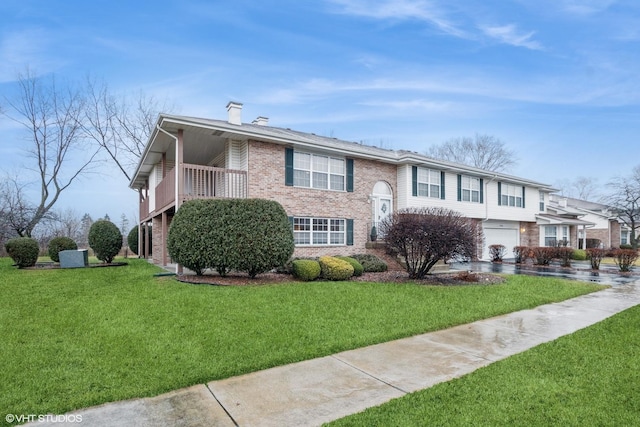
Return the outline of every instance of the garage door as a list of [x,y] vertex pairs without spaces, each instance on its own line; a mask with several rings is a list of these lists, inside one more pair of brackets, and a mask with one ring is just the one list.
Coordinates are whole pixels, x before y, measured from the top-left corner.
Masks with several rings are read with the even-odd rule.
[[484,228],[485,240],[485,246],[483,252],[483,259],[488,260],[490,259],[488,248],[490,245],[499,244],[504,245],[506,249],[506,253],[505,258],[513,258],[513,247],[519,245],[518,236],[518,229],[490,228]]

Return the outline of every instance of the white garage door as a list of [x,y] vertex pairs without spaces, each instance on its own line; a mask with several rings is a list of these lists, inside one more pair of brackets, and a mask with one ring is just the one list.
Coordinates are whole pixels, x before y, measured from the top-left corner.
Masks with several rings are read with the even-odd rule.
[[505,246],[506,250],[505,258],[513,258],[513,247],[519,245],[518,236],[518,229],[491,228],[484,228],[485,244],[483,252],[483,260],[489,260],[490,258],[488,247],[491,245],[500,244]]

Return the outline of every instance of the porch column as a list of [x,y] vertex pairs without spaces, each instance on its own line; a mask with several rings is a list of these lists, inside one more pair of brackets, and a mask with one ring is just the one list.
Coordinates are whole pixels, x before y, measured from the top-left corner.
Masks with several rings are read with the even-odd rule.
[[[184,176],[183,149],[183,129],[179,129],[177,134],[176,145],[176,189],[175,212],[177,212],[182,203],[184,190],[183,187]],[[180,264],[176,264],[176,274],[181,275],[183,272],[183,266]],[[163,248],[166,253],[166,237],[164,237]],[[166,217],[163,217],[163,226],[166,227]],[[163,236],[166,236],[166,228],[163,232]]]
[[144,230],[144,246],[143,244],[144,250],[144,257],[145,259],[149,259],[149,255],[150,251],[149,245],[150,241],[149,230],[148,222],[146,220],[143,224]]
[[162,230],[161,234],[162,238],[162,253],[161,255],[162,265],[165,266],[167,265],[167,228],[168,230],[167,223],[167,214],[165,210],[161,216],[161,224]]

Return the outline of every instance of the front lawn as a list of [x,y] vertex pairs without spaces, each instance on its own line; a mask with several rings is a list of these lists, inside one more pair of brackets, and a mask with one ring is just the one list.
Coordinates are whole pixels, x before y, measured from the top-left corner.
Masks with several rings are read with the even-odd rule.
[[448,426],[550,426],[640,426],[640,327],[640,306],[636,306],[595,325],[480,369],[468,375],[404,397],[329,424],[331,426],[421,426],[427,425]]
[[601,289],[599,285],[526,276],[510,276],[505,284],[440,287],[418,285],[351,282],[321,282],[232,287],[184,284],[167,277],[152,277],[161,270],[144,261],[133,259],[125,267],[52,270],[16,270],[6,258],[0,260],[0,319],[2,374],[0,385],[0,406],[6,413],[23,414],[59,413],[111,401],[159,394],[174,389],[426,332],[568,298]]

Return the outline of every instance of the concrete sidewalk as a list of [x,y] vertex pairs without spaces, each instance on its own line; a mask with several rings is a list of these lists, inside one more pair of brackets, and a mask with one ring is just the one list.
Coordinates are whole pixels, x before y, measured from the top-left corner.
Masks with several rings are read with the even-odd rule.
[[[190,387],[155,397],[116,402],[68,413],[69,420],[80,415],[84,426],[316,426],[388,401],[392,399],[466,374],[497,361],[589,326],[640,303],[640,284],[631,283],[561,302],[538,307],[417,336],[344,352],[329,356]],[[63,422],[32,424],[60,426]]]

